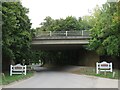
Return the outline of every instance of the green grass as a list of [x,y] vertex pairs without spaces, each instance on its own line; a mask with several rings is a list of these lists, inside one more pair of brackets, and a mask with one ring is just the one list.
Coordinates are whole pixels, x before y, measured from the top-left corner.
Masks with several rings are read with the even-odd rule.
[[0,85],[2,85],[2,75],[0,75]]
[[120,70],[115,69],[115,70],[112,71],[115,72],[115,76],[113,78],[113,73],[109,72],[106,72],[106,74],[103,72],[98,73],[100,74],[96,74],[95,68],[90,67],[86,67],[84,68],[80,68],[82,69],[72,71],[71,73],[77,74],[81,74],[94,76],[106,78],[114,79],[118,79],[120,74]]
[[27,72],[27,75],[14,75],[10,76],[9,73],[5,73],[3,77],[2,75],[2,78],[0,78],[0,84],[2,85],[6,85],[11,83],[17,81],[28,78],[32,76],[33,76],[34,72],[29,72],[31,71]]

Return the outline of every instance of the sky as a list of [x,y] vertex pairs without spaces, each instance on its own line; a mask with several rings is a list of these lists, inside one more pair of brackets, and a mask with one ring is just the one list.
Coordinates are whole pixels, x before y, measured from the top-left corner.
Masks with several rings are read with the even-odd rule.
[[22,1],[22,5],[27,8],[29,9],[29,13],[27,14],[31,20],[32,26],[32,28],[35,28],[40,26],[40,23],[44,21],[45,17],[49,16],[54,19],[65,18],[68,16],[72,16],[77,17],[75,18],[81,17],[85,15],[90,15],[90,12],[94,9],[96,5],[102,6],[102,4],[103,4],[107,1],[105,0],[20,0]]

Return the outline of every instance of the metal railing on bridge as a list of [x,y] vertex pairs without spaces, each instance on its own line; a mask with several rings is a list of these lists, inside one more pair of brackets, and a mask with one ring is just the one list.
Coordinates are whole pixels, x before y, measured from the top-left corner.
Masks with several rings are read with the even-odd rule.
[[39,31],[36,33],[36,37],[47,37],[56,36],[54,37],[61,36],[84,36],[89,37],[90,31],[88,30],[82,30],[78,31]]

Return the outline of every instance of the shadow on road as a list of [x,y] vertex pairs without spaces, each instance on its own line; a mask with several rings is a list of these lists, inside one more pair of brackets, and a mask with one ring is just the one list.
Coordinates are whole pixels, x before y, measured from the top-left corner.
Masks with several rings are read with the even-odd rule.
[[60,71],[58,72],[62,71],[66,71],[76,68],[80,67],[79,68],[81,67],[79,66],[60,66],[48,67],[43,67],[37,66],[33,68],[35,69],[34,70],[37,72],[45,72],[58,71],[56,72]]

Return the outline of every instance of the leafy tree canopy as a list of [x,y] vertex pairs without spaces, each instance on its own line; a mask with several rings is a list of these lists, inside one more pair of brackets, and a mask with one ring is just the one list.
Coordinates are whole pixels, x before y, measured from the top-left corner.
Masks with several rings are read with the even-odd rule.
[[44,19],[44,22],[41,23],[41,27],[38,27],[37,30],[44,31],[67,31],[80,30],[84,30],[88,29],[88,30],[92,27],[89,23],[89,21],[85,18],[81,19],[81,18],[78,19],[72,16],[69,16],[64,19],[60,18],[61,19],[53,19],[49,16]]
[[13,59],[18,61],[21,60],[26,57],[25,53],[28,51],[29,51],[30,46],[30,42],[32,38],[32,36],[31,25],[30,20],[26,14],[28,13],[28,9],[24,8],[20,2],[3,2],[2,5],[2,22],[3,20],[2,29],[2,41],[3,57],[6,57],[10,59],[11,60]]
[[91,30],[91,35],[92,39],[90,41],[90,45],[89,45],[91,50],[95,50],[101,55],[112,55],[119,56],[120,54],[120,10],[119,12],[120,8],[120,2],[116,3],[107,3],[102,6],[102,8],[96,7],[96,10],[95,8],[93,15],[95,23],[96,22]]

